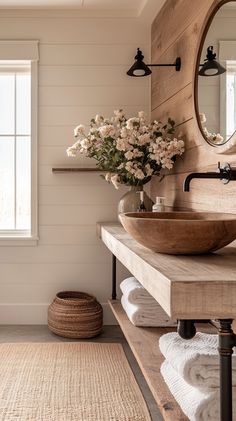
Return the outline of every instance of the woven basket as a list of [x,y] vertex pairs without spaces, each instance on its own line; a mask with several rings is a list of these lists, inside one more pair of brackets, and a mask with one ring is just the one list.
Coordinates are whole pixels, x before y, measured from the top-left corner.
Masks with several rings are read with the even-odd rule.
[[51,331],[57,335],[69,338],[90,338],[96,336],[101,332],[103,323],[103,311],[102,307],[95,297],[83,292],[67,291],[58,293],[48,309],[48,326]]

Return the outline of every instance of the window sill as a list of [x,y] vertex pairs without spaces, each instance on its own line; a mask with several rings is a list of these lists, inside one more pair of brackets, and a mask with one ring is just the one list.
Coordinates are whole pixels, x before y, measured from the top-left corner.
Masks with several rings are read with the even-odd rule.
[[39,238],[31,236],[32,237],[10,236],[0,236],[0,247],[3,246],[37,246]]

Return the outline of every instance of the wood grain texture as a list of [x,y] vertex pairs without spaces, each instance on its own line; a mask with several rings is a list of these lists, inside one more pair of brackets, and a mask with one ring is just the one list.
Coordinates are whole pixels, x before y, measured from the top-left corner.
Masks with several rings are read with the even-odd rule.
[[174,168],[160,184],[157,177],[153,179],[151,185],[151,193],[153,198],[158,195],[165,196],[167,205],[171,207],[182,209],[228,212],[236,213],[236,199],[235,190],[236,186],[234,182],[230,183],[227,187],[216,181],[194,180],[189,193],[183,193],[182,186],[183,180],[189,172],[216,170],[218,161],[227,162],[232,164],[236,162],[236,154],[224,155],[218,155],[217,148],[209,147],[203,138],[198,126],[195,115],[194,96],[194,79],[197,56],[202,36],[206,25],[214,9],[224,2],[220,0],[199,0],[196,7],[188,0],[168,0],[156,17],[152,26],[152,62],[163,62],[167,59],[174,61],[176,55],[181,55],[182,68],[178,75],[170,68],[162,72],[158,70],[152,73],[152,119],[164,121],[170,116],[176,121],[178,132],[182,132],[186,145],[186,152],[182,159],[178,159]]
[[188,418],[184,415],[176,401],[175,401],[163,379],[160,371],[160,367],[164,359],[159,349],[158,343],[160,336],[175,329],[167,328],[140,328],[133,326],[127,317],[119,301],[110,301],[110,305],[115,316],[137,360],[146,380],[153,395],[163,416],[166,421],[187,421]]
[[174,319],[215,319],[234,318],[235,311],[236,289],[236,246],[235,242],[228,246],[212,254],[195,256],[183,256],[167,255],[159,253],[155,253],[139,244],[127,234],[123,228],[117,223],[103,223],[101,226],[101,237],[106,246],[139,281],[144,287],[158,302],[170,317]]

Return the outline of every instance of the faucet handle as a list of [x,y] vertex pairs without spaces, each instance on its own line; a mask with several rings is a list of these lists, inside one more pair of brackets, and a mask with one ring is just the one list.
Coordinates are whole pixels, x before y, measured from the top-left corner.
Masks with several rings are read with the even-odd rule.
[[229,163],[224,163],[224,164],[220,170],[224,176],[222,179],[223,184],[228,184],[231,179],[232,175],[231,167]]
[[218,162],[218,172],[223,173],[229,173],[231,169],[231,167],[229,163],[225,163],[221,166],[220,162]]

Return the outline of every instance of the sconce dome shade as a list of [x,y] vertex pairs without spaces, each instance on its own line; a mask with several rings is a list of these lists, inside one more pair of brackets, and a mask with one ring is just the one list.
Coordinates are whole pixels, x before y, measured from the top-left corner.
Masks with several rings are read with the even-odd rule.
[[144,57],[140,49],[138,47],[137,52],[137,53],[135,57],[135,62],[127,72],[127,75],[135,77],[141,77],[150,75],[152,73],[148,66],[143,62],[143,59]]
[[199,75],[202,76],[214,76],[222,74],[226,72],[226,69],[222,66],[215,60],[211,61],[207,61],[202,67],[199,72]]
[[201,76],[214,76],[222,74],[226,72],[226,70],[220,63],[215,60],[216,56],[216,55],[213,50],[213,48],[211,45],[207,50],[207,55],[205,61],[206,62],[202,65],[201,66],[200,64],[201,68],[198,73]]

